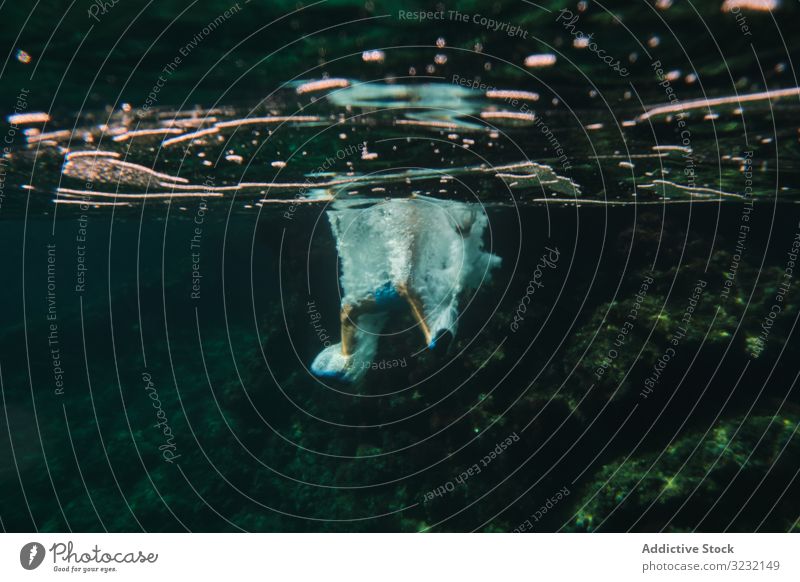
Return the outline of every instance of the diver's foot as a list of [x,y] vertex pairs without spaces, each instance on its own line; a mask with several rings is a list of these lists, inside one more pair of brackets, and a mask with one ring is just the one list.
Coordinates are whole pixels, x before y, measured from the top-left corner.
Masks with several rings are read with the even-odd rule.
[[452,343],[454,336],[452,332],[448,329],[438,330],[428,344],[428,349],[436,353],[446,353]]
[[348,374],[352,374],[352,357],[343,354],[341,344],[334,344],[324,349],[314,360],[311,365],[311,370],[313,374],[319,377],[332,378],[343,380],[348,380]]

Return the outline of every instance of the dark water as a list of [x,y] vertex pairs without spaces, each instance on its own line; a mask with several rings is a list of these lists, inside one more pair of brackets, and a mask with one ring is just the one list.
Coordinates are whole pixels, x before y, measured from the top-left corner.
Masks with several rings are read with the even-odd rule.
[[[49,121],[2,125],[11,142],[3,160],[0,241],[4,259],[0,343],[0,519],[8,531],[720,531],[786,531],[798,528],[798,404],[796,243],[799,236],[797,96],[696,106],[695,99],[751,95],[796,87],[787,26],[798,10],[787,2],[775,15],[745,12],[752,36],[715,1],[696,7],[677,1],[666,11],[644,4],[568,6],[584,30],[631,71],[624,78],[586,49],[575,49],[553,3],[471,3],[428,10],[458,10],[470,19],[412,22],[399,16],[406,3],[323,3],[265,26],[298,6],[251,1],[206,34],[201,31],[230,5],[165,2],[141,7],[121,2],[94,20],[60,2],[8,7],[5,112],[49,111]],[[410,310],[394,311],[366,376],[350,383],[314,376],[309,367],[328,341],[339,342],[343,263],[327,214],[345,202],[360,210],[405,199],[448,201],[487,217],[484,246],[503,261],[481,285],[460,295],[458,328],[449,344],[427,351]],[[527,38],[490,30],[471,20],[475,14],[524,28]],[[194,37],[196,43],[148,103],[159,74]],[[556,67],[524,68],[526,55],[557,53]],[[462,86],[454,76],[496,89],[527,92],[500,96]],[[313,91],[303,82],[342,78],[339,87]],[[655,107],[669,104],[669,87],[684,110],[660,113]],[[383,49],[383,62],[364,61],[362,50]],[[443,235],[437,227],[412,229],[409,237]],[[60,24],[35,18],[47,11],[66,16]],[[16,57],[19,47],[32,56],[30,64]]]

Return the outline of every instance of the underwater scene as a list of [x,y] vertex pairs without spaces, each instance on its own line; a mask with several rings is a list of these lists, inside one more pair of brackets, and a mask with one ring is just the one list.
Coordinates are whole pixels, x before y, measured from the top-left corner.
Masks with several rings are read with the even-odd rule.
[[0,4],[4,61],[0,70],[0,246],[3,268],[0,302],[0,525],[7,532],[785,532],[800,530],[800,351],[800,88],[796,74],[798,3],[784,0],[489,1],[295,0],[40,0]]

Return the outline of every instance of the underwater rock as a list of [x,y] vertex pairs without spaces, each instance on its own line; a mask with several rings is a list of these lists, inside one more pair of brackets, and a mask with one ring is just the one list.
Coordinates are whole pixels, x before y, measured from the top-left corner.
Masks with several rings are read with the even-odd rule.
[[622,459],[606,465],[584,489],[567,529],[571,531],[722,531],[760,531],[766,522],[772,531],[790,531],[797,517],[793,501],[797,494],[794,460],[800,452],[800,439],[797,434],[798,421],[795,417],[776,416],[747,418],[719,422],[705,434],[693,433],[682,437],[662,451],[649,453],[630,459]]

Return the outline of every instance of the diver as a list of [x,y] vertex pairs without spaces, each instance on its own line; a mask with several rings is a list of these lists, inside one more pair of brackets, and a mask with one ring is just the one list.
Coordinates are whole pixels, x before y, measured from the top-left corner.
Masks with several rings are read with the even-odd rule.
[[483,250],[483,234],[489,222],[481,207],[473,204],[422,197],[406,199],[391,199],[364,207],[362,201],[338,201],[327,214],[337,246],[342,294],[340,315],[341,341],[325,348],[310,365],[314,374],[353,382],[363,375],[377,352],[379,336],[390,316],[401,308],[409,310],[428,348],[433,349],[446,333],[455,335],[458,318],[458,302],[463,293],[477,289],[500,263],[500,258]]

